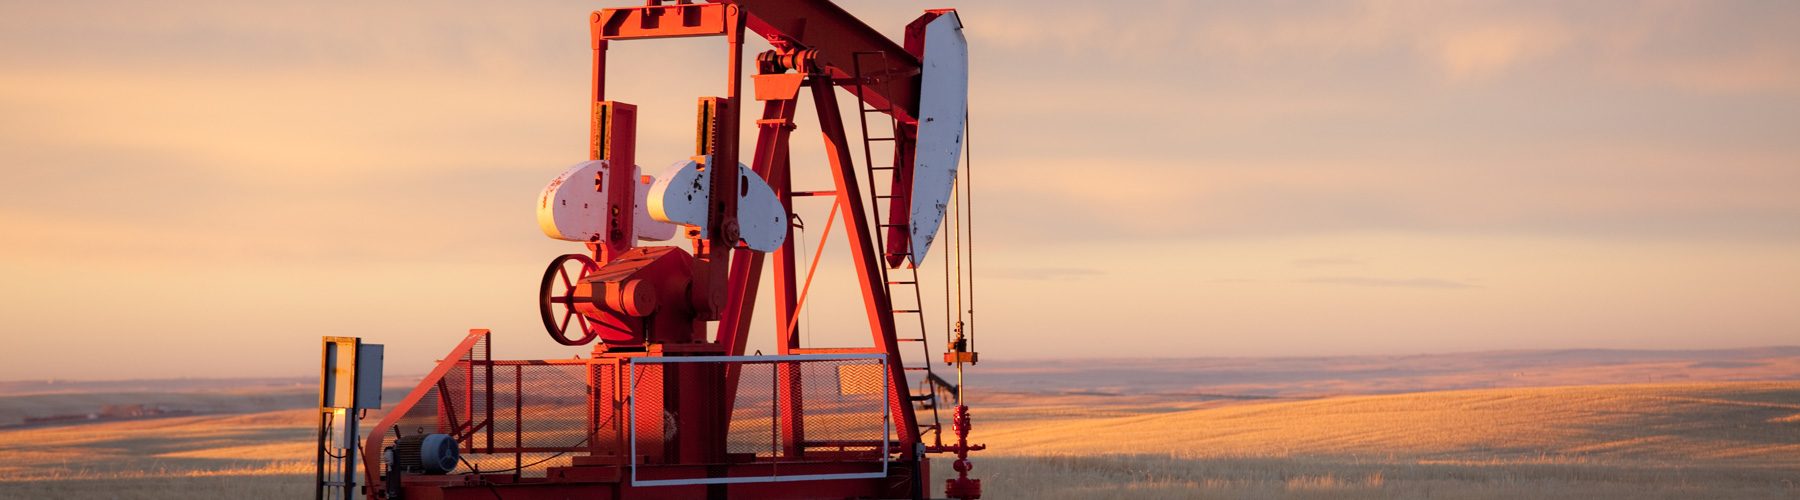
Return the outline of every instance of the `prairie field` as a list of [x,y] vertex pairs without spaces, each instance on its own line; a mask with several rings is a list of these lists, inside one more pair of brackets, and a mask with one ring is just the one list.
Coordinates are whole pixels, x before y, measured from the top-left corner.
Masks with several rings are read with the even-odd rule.
[[[1081,369],[1055,368],[1065,379],[1055,390],[994,390],[970,393],[975,442],[991,447],[972,456],[987,499],[1246,499],[1503,498],[1628,499],[1800,498],[1800,382],[1790,380],[1568,385],[1462,389],[1469,375],[1400,375],[1425,392],[1320,394],[1316,387],[1369,386],[1370,382],[1296,381],[1300,394],[1280,390],[1281,383],[1237,378],[1227,383],[1274,389],[1231,393],[1212,387],[1144,391],[1176,376],[1141,372],[1088,371],[1088,387],[1077,384]],[[273,395],[238,390],[140,395],[128,400],[209,410],[199,414],[0,428],[0,499],[151,499],[296,498],[311,494],[314,410],[288,386]],[[0,394],[0,415],[42,415],[113,399],[91,395]],[[1762,370],[1751,375],[1715,374],[1717,378],[1756,376],[1791,378],[1790,363],[1702,361],[1696,370]],[[934,484],[953,472],[947,459],[934,461]],[[1583,369],[1611,377],[1629,368]],[[1561,374],[1546,380],[1581,381],[1583,377]],[[250,402],[228,402],[230,395],[261,398]]]
[[303,409],[238,415],[181,417],[0,431],[0,499],[165,499],[298,498],[311,495],[316,411]]
[[1282,401],[1235,402],[1191,409],[1150,405],[1127,408],[1053,406],[1000,408],[976,413],[976,437],[996,450],[976,456],[976,472],[994,498],[1310,498],[1333,499],[1372,498],[1800,498],[1800,382],[1743,382],[1473,390]]

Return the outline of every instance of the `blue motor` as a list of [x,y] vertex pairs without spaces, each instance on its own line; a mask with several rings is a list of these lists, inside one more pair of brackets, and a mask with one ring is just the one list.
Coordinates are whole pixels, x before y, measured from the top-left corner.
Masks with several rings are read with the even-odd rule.
[[460,458],[457,442],[450,435],[440,434],[415,434],[399,438],[392,447],[392,457],[389,465],[391,470],[407,474],[443,475],[455,470]]

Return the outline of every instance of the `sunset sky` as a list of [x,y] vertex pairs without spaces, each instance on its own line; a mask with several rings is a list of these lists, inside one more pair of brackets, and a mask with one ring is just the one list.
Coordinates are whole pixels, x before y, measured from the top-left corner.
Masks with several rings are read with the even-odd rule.
[[[971,45],[971,172],[976,188],[977,329],[983,359],[1083,357],[1302,356],[1560,348],[1719,348],[1800,344],[1800,3],[1771,1],[1635,2],[844,2],[840,5],[893,38],[924,8],[958,7]],[[198,2],[16,1],[0,3],[0,332],[0,380],[315,375],[319,335],[353,335],[388,345],[389,373],[422,373],[469,328],[493,328],[499,357],[570,357],[588,350],[552,345],[537,321],[534,293],[545,263],[581,247],[542,236],[531,203],[549,178],[585,157],[588,11],[640,2]],[[649,172],[690,154],[694,98],[721,93],[725,49],[719,38],[615,44],[609,97],[641,106],[639,162]],[[868,342],[836,233],[807,328],[819,346]],[[794,148],[803,188],[827,188],[816,122],[802,112]],[[802,215],[823,225],[817,204]],[[942,274],[936,258],[920,274]]]

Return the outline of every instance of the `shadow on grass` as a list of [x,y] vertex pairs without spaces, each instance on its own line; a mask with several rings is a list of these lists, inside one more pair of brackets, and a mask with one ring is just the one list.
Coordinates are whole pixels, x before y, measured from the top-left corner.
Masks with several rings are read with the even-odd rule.
[[[1791,447],[1800,443],[1800,426],[1783,420],[1800,414],[1800,389],[1789,387],[1752,387],[1675,393],[1660,399],[1658,408],[1647,411],[1619,412],[1612,414],[1621,418],[1603,420],[1604,424],[1579,426],[1586,432],[1598,437],[1610,437],[1621,443],[1656,441],[1699,443],[1714,443],[1718,449],[1701,451],[1722,454],[1745,453],[1759,449]],[[1680,459],[1680,453],[1657,449],[1645,449],[1637,454],[1669,459]]]

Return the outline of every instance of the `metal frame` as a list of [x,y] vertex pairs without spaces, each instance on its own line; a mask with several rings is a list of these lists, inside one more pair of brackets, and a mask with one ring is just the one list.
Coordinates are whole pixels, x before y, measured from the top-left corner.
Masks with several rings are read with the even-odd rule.
[[756,356],[752,355],[732,356],[691,356],[669,357],[636,357],[630,358],[632,364],[643,363],[651,364],[664,363],[703,362],[770,362],[793,361],[837,360],[852,359],[882,359],[885,365],[886,355],[882,353],[851,353],[847,354],[801,354]]
[[[727,43],[726,91],[724,97],[701,97],[695,155],[708,155],[725,168],[739,163],[743,73],[743,38],[748,30],[779,47],[769,55],[795,63],[777,71],[758,63],[757,76],[785,79],[780,98],[766,98],[763,119],[757,121],[757,145],[750,158],[753,171],[766,179],[785,209],[792,211],[788,140],[802,87],[810,87],[852,259],[868,319],[873,347],[887,353],[888,386],[906,386],[905,365],[899,351],[892,300],[873,232],[881,229],[866,211],[836,90],[843,87],[860,101],[888,113],[903,126],[917,126],[920,64],[913,47],[923,42],[910,26],[905,47],[896,43],[827,0],[715,0],[711,3],[653,0],[643,7],[603,9],[590,16],[593,71],[589,100],[596,111],[590,129],[590,159],[601,156],[612,133],[600,112],[608,102],[606,52],[613,41],[723,35]],[[717,341],[728,355],[743,355],[765,257],[762,253],[737,248],[727,229],[733,223],[726,214],[736,214],[736,196],[723,196],[710,208],[702,238],[694,240],[694,281],[708,284],[694,298],[698,319],[718,321]],[[797,311],[791,230],[786,244],[774,252],[776,325],[781,355],[799,348],[793,317]],[[902,422],[896,438],[905,448],[922,442],[910,395],[889,394],[892,416]],[[857,54],[880,54],[885,63],[881,73],[865,75],[856,67]],[[738,184],[729,176],[710,175],[711,193],[735,192]],[[610,262],[613,250],[594,246],[597,262]],[[909,206],[911,201],[896,198],[893,202]],[[728,387],[736,375],[727,371]],[[912,146],[896,142],[902,151]],[[928,11],[924,20],[939,15]],[[685,342],[691,339],[651,340]]]
[[[725,37],[727,84],[721,95],[699,97],[695,154],[728,171],[745,159],[790,213],[795,197],[833,195],[825,232],[840,218],[869,328],[871,347],[832,348],[800,345],[798,313],[819,258],[801,275],[791,227],[785,244],[768,255],[736,246],[736,196],[724,196],[709,205],[707,219],[688,235],[692,254],[668,246],[642,279],[662,279],[691,291],[684,296],[656,298],[664,307],[643,317],[595,300],[598,326],[643,334],[639,337],[597,344],[592,358],[542,363],[586,364],[591,389],[603,364],[625,369],[624,377],[612,377],[615,424],[625,423],[612,437],[631,441],[611,446],[607,455],[552,468],[556,477],[475,479],[458,483],[427,478],[376,484],[382,435],[453,366],[471,370],[462,397],[485,397],[484,422],[475,422],[474,401],[464,402],[464,415],[441,411],[469,452],[508,451],[494,434],[494,366],[507,362],[455,360],[486,335],[473,333],[377,426],[363,453],[370,500],[415,487],[423,496],[481,493],[518,498],[929,498],[929,465],[922,453],[948,449],[924,444],[906,373],[915,369],[930,377],[930,365],[907,367],[898,342],[925,340],[898,337],[896,325],[896,311],[888,272],[898,237],[884,242],[883,232],[893,233],[897,207],[910,206],[910,185],[898,182],[911,167],[915,144],[909,139],[921,120],[923,27],[946,11],[930,11],[907,27],[904,44],[896,43],[827,0],[648,0],[644,6],[598,10],[589,17],[592,57],[588,158],[615,164],[606,181],[611,186],[631,185],[637,134],[633,105],[607,99],[607,48],[613,42],[678,37]],[[827,464],[827,453],[805,461],[803,385],[798,361],[871,360],[883,373],[879,472],[864,447],[874,445],[873,430],[856,427],[856,443],[839,466],[812,469],[826,474],[780,476],[782,464]],[[727,442],[739,371],[744,362],[775,364],[774,453],[766,476],[638,480],[640,464],[650,477],[682,477],[702,466],[728,469],[699,475],[763,474],[764,470],[733,469]],[[663,379],[682,383],[662,396],[663,405],[679,405],[683,439],[671,440],[673,459],[639,464],[638,362],[695,375]],[[793,191],[789,142],[799,108],[813,106],[834,191]],[[762,118],[754,121],[755,150],[740,152],[743,123],[744,40],[747,35],[764,37],[774,48],[755,59],[755,100],[764,102]],[[744,356],[766,260],[770,262],[777,356]],[[841,87],[860,103],[865,174],[874,183],[876,169],[892,169],[886,196],[872,184],[864,192],[837,92]],[[601,268],[634,251],[631,230],[587,246]],[[886,112],[896,127],[892,138],[868,138],[866,114]],[[873,166],[870,141],[892,140],[896,150],[892,166]],[[736,178],[710,169],[706,181],[713,193],[737,192]],[[619,189],[607,201],[613,214],[636,213],[628,190]],[[799,488],[750,485],[734,491],[723,484],[821,481]],[[589,448],[593,448],[595,410],[600,391],[589,389]],[[634,486],[719,485],[706,487],[633,491]],[[872,408],[854,410],[858,425],[874,421]],[[862,56],[882,59],[880,71],[859,67]],[[473,434],[478,425],[486,425],[486,447],[476,447]],[[522,387],[513,393],[515,421],[521,421]],[[513,465],[521,464],[518,429],[514,429]],[[666,366],[684,362],[722,362],[717,374],[708,365]],[[486,382],[486,395],[473,390],[477,371]],[[711,342],[704,322],[718,322]],[[881,201],[889,202],[888,216],[881,217]],[[624,217],[611,228],[631,228]],[[622,280],[614,296],[627,295]]]
[[[630,483],[635,486],[662,486],[805,481],[848,479],[887,478],[891,454],[893,420],[890,405],[883,404],[882,420],[883,436],[881,447],[881,472],[799,475],[788,476],[774,475],[770,476],[657,480],[641,480],[637,478],[638,466],[636,462],[638,437],[636,398],[636,364],[663,364],[705,362],[744,362],[777,363],[795,361],[815,361],[868,359],[877,360],[884,371],[887,367],[888,355],[876,353],[861,354],[813,354],[748,356],[633,357],[625,365],[627,387],[634,389],[626,395],[627,426],[630,430],[629,436],[631,464]],[[893,390],[888,377],[882,377],[882,400],[887,401]]]
[[[430,390],[434,386],[439,383],[446,374],[462,362],[460,358],[470,354],[480,342],[490,336],[490,329],[471,329],[468,333],[407,396],[385,415],[367,434],[362,448],[363,472],[365,479],[364,485],[380,485],[382,467],[381,460],[384,437],[398,422],[404,415],[406,410],[418,404]],[[369,498],[373,498],[376,488],[365,488]],[[487,359],[488,352],[483,351],[483,359]]]

